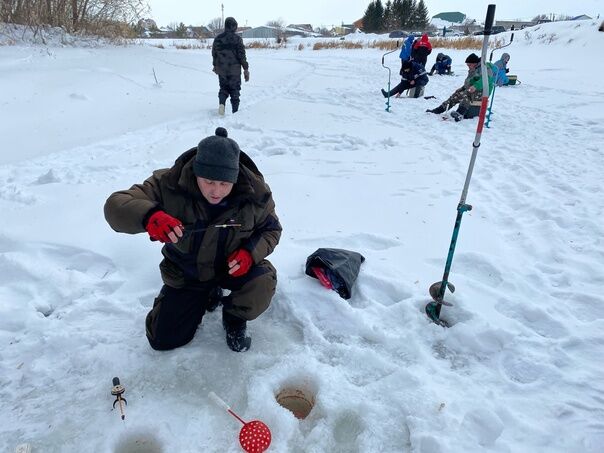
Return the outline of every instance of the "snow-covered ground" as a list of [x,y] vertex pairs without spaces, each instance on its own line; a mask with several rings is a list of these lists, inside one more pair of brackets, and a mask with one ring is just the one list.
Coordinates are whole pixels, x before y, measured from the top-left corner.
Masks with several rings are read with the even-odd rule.
[[[389,114],[379,91],[388,81],[379,50],[298,50],[296,39],[280,50],[248,50],[252,80],[243,87],[240,113],[217,117],[217,78],[211,71],[211,51],[139,46],[122,47],[0,46],[0,447],[3,452],[29,441],[38,452],[237,452],[239,423],[208,400],[208,391],[217,392],[245,420],[260,419],[272,428],[274,452],[601,452],[604,444],[604,221],[604,113],[604,61],[599,57],[604,39],[593,20],[542,25],[518,32],[510,48],[510,68],[523,84],[496,90],[491,127],[484,132],[467,201],[475,208],[464,216],[450,279],[457,287],[442,315],[453,325],[446,330],[430,322],[423,313],[431,283],[441,278],[477,121],[455,123],[424,112],[444,100],[464,80],[466,51],[445,51],[454,58],[454,77],[432,77],[425,93],[438,99],[393,99]],[[144,180],[154,169],[169,166],[181,153],[212,132],[221,125],[259,165],[272,189],[285,233],[271,259],[280,273],[277,293],[268,312],[249,325],[253,349],[237,355],[226,348],[219,313],[207,314],[191,344],[172,352],[153,352],[144,336],[144,318],[159,288],[160,245],[140,236],[116,235],[104,221],[102,207],[108,194]],[[366,256],[352,298],[347,302],[303,274],[305,258],[321,246],[355,250]],[[275,401],[275,393],[287,386],[304,387],[316,396],[316,404],[307,419],[300,421]],[[124,423],[112,408],[111,377],[120,376],[129,403]],[[385,58],[396,74],[400,63],[395,52]]]

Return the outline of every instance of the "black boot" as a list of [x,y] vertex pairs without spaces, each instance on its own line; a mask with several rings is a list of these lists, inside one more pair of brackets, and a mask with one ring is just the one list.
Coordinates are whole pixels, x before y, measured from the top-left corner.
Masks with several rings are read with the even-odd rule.
[[427,112],[436,114],[440,114],[445,112],[446,111],[444,107],[442,105],[433,109],[429,109],[425,111]]
[[465,119],[467,118],[468,108],[466,105],[462,104],[460,104],[457,109],[457,114],[458,112],[461,117],[461,118]]
[[222,301],[223,291],[221,287],[215,287],[209,292],[207,305],[205,310],[208,312],[212,312],[220,305]]
[[239,100],[235,101],[232,100],[231,102],[232,108],[232,113],[236,113],[238,111],[240,102]]
[[450,115],[454,118],[455,122],[458,122],[462,120],[464,116],[457,111],[452,111]]
[[381,89],[381,92],[386,99],[388,96],[388,92],[383,89]]
[[223,326],[226,332],[226,341],[229,348],[235,352],[240,352],[247,351],[251,345],[251,337],[246,336],[246,320],[230,314],[223,310]]

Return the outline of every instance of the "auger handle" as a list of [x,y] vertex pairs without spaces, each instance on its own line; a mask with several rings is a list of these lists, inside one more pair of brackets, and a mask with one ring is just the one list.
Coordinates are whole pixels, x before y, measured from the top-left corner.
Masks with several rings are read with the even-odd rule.
[[218,406],[223,408],[225,410],[229,412],[230,408],[226,402],[225,402],[212,391],[208,393],[208,397]]
[[493,22],[494,22],[495,11],[496,5],[494,4],[490,4],[489,6],[488,4],[487,14],[485,22],[485,26],[484,33],[486,35],[490,35],[492,31]]
[[246,422],[240,417],[229,407],[227,403],[226,403],[212,391],[208,393],[208,397],[218,406],[223,408],[224,409],[231,415],[238,420],[244,425],[246,425]]

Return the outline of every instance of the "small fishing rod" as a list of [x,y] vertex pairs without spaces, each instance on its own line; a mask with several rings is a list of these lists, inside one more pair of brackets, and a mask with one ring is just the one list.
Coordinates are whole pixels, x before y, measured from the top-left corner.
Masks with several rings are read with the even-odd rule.
[[213,225],[206,227],[193,229],[189,229],[185,228],[184,231],[185,234],[190,234],[198,232],[203,232],[213,228],[221,228],[238,227],[242,227],[242,224],[238,223],[228,223],[224,224],[221,224]]
[[118,377],[114,377],[112,383],[113,381],[113,386],[111,390],[111,394],[116,397],[115,401],[113,403],[113,407],[115,410],[116,404],[119,405],[119,409],[121,414],[121,420],[125,420],[124,406],[127,405],[127,400],[122,396],[125,392],[125,386],[121,385]]

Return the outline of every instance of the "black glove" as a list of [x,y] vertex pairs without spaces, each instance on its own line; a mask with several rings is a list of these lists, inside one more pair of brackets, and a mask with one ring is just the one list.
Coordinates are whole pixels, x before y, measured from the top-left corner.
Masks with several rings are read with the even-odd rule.
[[506,74],[509,73],[509,68],[506,68],[505,71]]

